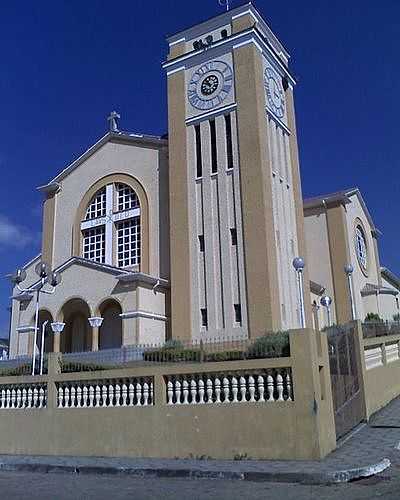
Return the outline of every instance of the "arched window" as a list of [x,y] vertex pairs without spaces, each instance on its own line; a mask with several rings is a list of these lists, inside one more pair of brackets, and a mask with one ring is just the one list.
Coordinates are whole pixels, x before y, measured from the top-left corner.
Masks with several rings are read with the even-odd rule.
[[356,252],[358,261],[363,270],[366,271],[368,267],[368,256],[366,238],[363,228],[358,224],[355,231],[355,236]]
[[[141,247],[141,227],[140,218],[141,214],[139,198],[134,190],[128,185],[122,183],[108,184],[108,185],[98,191],[93,197],[86,210],[85,220],[81,222],[82,240],[82,253],[83,257],[93,261],[124,267],[140,265]],[[112,254],[115,247],[115,255]]]

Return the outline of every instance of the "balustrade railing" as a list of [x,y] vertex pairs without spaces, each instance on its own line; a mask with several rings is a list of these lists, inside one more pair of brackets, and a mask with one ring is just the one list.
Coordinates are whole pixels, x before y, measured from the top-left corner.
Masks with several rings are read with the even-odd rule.
[[21,384],[19,385],[9,385],[0,387],[0,410],[36,409],[46,408],[47,404],[47,384]]
[[166,377],[167,405],[227,404],[244,403],[268,403],[293,401],[293,388],[291,370],[287,369],[262,370],[251,373],[245,372],[239,372],[208,374],[177,375]]
[[136,378],[108,380],[68,382],[61,382],[56,384],[57,392],[57,407],[61,409],[69,408],[106,408],[142,406],[147,406],[154,405],[154,381],[152,377],[145,378]]

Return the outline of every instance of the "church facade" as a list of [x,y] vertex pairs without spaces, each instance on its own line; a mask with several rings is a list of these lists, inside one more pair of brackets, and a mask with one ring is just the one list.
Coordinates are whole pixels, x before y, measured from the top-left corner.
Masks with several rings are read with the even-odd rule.
[[[343,266],[354,265],[353,287],[357,314],[362,320],[367,312],[384,312],[387,318],[397,313],[399,281],[388,269],[380,270],[377,231],[357,189],[303,202],[294,107],[295,80],[289,69],[289,55],[252,4],[246,4],[168,38],[169,52],[164,66],[168,84],[168,138],[120,132],[115,112],[110,117],[110,131],[47,184],[39,188],[45,199],[43,209],[43,238],[41,254],[25,265],[27,293],[13,289],[10,356],[29,355],[34,350],[36,265],[43,260],[63,276],[54,294],[41,297],[39,323],[59,321],[66,324],[61,336],[46,336],[46,351],[74,352],[112,348],[136,344],[159,344],[171,338],[193,340],[230,337],[253,338],[275,330],[290,330],[306,325],[324,327],[324,314],[319,308],[321,295],[330,293],[335,322],[352,320],[348,282]],[[306,261],[299,287],[299,277],[292,264],[297,256]],[[90,327],[89,318],[103,318],[101,327]],[[303,308],[299,297],[305,297]]]

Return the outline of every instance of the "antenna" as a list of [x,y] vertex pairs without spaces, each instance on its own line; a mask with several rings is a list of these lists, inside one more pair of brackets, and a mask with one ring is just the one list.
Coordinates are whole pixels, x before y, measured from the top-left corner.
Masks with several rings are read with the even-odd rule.
[[224,6],[226,7],[226,11],[229,11],[230,9],[230,0],[218,0],[219,5]]

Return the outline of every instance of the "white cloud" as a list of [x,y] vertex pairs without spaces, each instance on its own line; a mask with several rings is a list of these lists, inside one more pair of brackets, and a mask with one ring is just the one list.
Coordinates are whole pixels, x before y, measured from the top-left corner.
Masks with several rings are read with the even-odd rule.
[[32,243],[34,243],[36,238],[34,236],[28,229],[22,226],[15,224],[5,216],[0,215],[0,250],[4,247],[22,248]]

